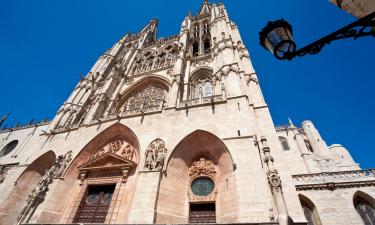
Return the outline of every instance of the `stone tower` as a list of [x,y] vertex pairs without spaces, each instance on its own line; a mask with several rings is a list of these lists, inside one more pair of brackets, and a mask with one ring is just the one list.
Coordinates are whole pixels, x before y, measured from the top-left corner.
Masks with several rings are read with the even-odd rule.
[[182,22],[178,35],[160,39],[156,37],[158,21],[154,18],[139,32],[126,34],[98,59],[90,71],[81,80],[50,123],[45,122],[2,130],[0,134],[0,192],[0,224],[55,223],[160,224],[210,223],[277,224],[344,224],[349,220],[354,224],[361,224],[374,209],[375,178],[372,170],[361,170],[344,147],[340,145],[328,146],[311,121],[302,122],[302,127],[296,127],[291,121],[286,125],[274,127],[269,109],[263,97],[249,53],[241,38],[238,27],[231,21],[223,4],[214,4],[204,1],[196,15],[187,15]]

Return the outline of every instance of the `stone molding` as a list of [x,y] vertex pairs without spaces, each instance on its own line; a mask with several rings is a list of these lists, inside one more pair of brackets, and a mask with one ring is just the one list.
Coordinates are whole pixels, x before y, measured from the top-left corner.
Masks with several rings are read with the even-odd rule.
[[338,188],[351,188],[358,187],[375,186],[375,176],[374,169],[367,170],[356,170],[348,171],[330,172],[326,172],[310,174],[306,174],[292,175],[293,180],[295,184],[296,190],[323,190],[327,189],[332,191]]

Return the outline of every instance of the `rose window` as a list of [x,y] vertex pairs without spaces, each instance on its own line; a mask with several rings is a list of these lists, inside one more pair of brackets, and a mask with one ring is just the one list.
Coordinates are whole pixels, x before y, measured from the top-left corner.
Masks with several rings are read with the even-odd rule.
[[191,189],[194,195],[201,196],[207,196],[211,193],[213,192],[215,186],[213,181],[210,178],[206,177],[202,177],[194,180],[191,185]]

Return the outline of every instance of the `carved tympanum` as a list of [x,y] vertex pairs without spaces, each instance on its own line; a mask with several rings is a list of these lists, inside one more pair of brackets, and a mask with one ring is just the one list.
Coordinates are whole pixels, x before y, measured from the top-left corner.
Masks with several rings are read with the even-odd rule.
[[131,161],[135,161],[135,149],[132,145],[125,141],[121,139],[118,139],[108,144],[102,148],[100,149],[89,158],[88,161],[92,161],[108,153],[111,153],[124,159]]
[[167,152],[164,141],[160,139],[156,139],[149,145],[145,152],[145,166],[144,164],[145,169],[152,170],[160,170],[163,168],[164,164],[165,157]]
[[79,177],[80,183],[78,184],[82,185],[85,179],[90,178],[91,174],[95,177],[102,176],[100,177],[117,176],[118,174],[122,174],[122,182],[126,182],[128,177],[129,170],[137,165],[137,160],[136,149],[128,142],[121,138],[117,138],[103,147],[98,150],[91,155],[85,163],[78,167],[80,172]]
[[190,168],[189,172],[189,176],[191,177],[195,177],[201,175],[205,175],[212,176],[216,174],[216,168],[214,164],[211,160],[206,159],[202,157],[197,161],[194,162]]

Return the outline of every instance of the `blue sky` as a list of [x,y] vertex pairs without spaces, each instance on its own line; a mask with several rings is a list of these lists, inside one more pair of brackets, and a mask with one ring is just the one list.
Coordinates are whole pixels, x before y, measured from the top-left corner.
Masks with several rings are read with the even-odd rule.
[[[287,124],[287,118],[291,117],[296,125],[309,118],[313,121],[328,144],[340,143],[350,149],[354,158],[364,168],[374,167],[374,147],[373,147],[375,120],[373,116],[375,92],[373,86],[375,80],[374,65],[375,39],[370,37],[355,41],[349,40],[339,41],[325,47],[320,54],[296,59],[292,61],[278,61],[258,44],[258,33],[268,20],[285,18],[292,24],[297,45],[301,47],[355,20],[355,18],[331,4],[326,0],[224,0],[230,16],[238,24],[244,42],[250,51],[252,61],[260,79],[260,83],[267,102],[270,108],[275,124]],[[0,91],[0,115],[12,110],[14,111],[6,123],[10,126],[18,121],[24,123],[32,119],[41,120],[45,118],[52,118],[59,107],[69,95],[80,78],[79,74],[86,74],[99,56],[110,47],[128,31],[137,32],[151,19],[155,17],[159,19],[159,38],[178,33],[182,21],[189,10],[195,12],[200,8],[201,0],[146,0],[142,1],[114,0],[70,0],[58,1],[42,0],[26,1],[14,0],[10,1],[0,0]]]

